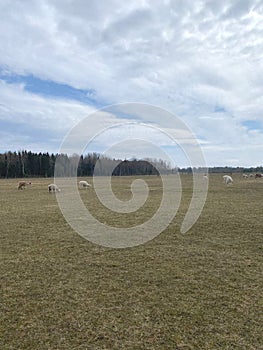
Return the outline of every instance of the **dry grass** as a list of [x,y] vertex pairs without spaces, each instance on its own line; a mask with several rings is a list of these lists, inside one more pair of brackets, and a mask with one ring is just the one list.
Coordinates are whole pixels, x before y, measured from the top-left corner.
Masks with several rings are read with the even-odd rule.
[[[33,179],[31,188],[21,191],[16,188],[17,180],[0,180],[1,208],[1,300],[0,349],[5,350],[56,349],[60,350],[69,349],[164,349],[201,350],[232,349],[257,350],[262,349],[262,280],[263,180],[245,180],[236,174],[232,188],[223,185],[221,176],[210,176],[209,194],[204,210],[199,220],[189,233],[181,236],[179,228],[191,196],[191,179],[187,176],[182,177],[185,188],[182,204],[175,220],[161,235],[144,245],[127,249],[110,249],[97,246],[85,240],[75,233],[65,221],[58,208],[55,196],[47,192],[48,179]],[[152,198],[145,208],[142,217],[150,216],[160,201],[158,177],[148,177]],[[109,220],[110,212],[97,202],[94,192],[90,190],[80,192],[85,202],[104,220]],[[117,195],[123,199],[129,198],[129,178],[114,178],[114,184]],[[128,215],[114,218],[114,223],[134,225],[132,217]]]

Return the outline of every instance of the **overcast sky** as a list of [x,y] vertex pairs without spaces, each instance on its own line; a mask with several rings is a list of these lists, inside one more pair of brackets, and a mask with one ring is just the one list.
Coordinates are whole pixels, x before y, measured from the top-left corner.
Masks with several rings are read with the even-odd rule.
[[[254,166],[263,164],[263,1],[255,0],[188,0],[137,0],[128,2],[119,0],[20,0],[0,0],[0,152],[26,149],[37,152],[57,152],[63,139],[73,126],[93,111],[116,103],[139,102],[158,106],[181,118],[192,131],[199,142],[208,165]],[[97,152],[104,148],[97,140]],[[108,133],[100,140],[106,143]],[[132,150],[136,157],[136,149]]]

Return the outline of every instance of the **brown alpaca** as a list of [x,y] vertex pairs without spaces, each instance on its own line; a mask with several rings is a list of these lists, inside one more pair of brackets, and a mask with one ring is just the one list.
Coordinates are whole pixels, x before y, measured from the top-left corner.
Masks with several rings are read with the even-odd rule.
[[27,185],[31,185],[31,182],[20,181],[18,184],[18,189],[22,190],[23,188],[24,190]]

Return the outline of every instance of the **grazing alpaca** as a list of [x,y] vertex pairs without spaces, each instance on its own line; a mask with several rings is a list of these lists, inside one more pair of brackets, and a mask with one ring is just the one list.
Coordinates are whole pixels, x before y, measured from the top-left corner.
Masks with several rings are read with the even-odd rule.
[[18,184],[18,189],[20,189],[21,190],[26,188],[26,186],[31,185],[31,182],[20,181]]
[[91,186],[87,181],[81,180],[83,181],[79,181],[79,187],[84,188],[92,187]]
[[232,177],[228,175],[224,175],[223,178],[223,180],[226,185],[234,183],[233,182],[233,181]]
[[54,192],[60,192],[61,191],[56,184],[50,184],[49,183],[48,188],[49,193]]

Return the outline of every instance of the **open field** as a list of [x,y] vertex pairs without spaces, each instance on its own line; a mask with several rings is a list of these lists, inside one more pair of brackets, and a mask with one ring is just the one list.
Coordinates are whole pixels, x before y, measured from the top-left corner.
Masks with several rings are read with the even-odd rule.
[[[21,191],[17,190],[17,179],[0,180],[1,220],[1,296],[0,349],[5,350],[47,350],[145,349],[202,350],[231,349],[258,350],[263,349],[263,300],[262,296],[263,284],[262,268],[263,256],[263,179],[243,179],[241,175],[234,175],[234,185],[228,187],[223,184],[221,175],[210,175],[208,198],[202,214],[192,229],[185,235],[180,234],[179,229],[191,197],[191,177],[185,174],[182,178],[184,189],[182,203],[175,219],[166,230],[153,240],[143,245],[126,249],[111,249],[95,245],[79,236],[66,222],[58,207],[55,195],[48,193],[47,186],[51,179],[31,179],[33,185]],[[150,197],[142,212],[137,215],[113,215],[99,204],[92,189],[82,190],[81,195],[85,203],[97,217],[106,222],[120,227],[135,224],[152,215],[160,203],[161,187],[159,177],[147,177],[150,189]],[[129,177],[116,178],[112,181],[117,195],[121,199],[130,198]]]

